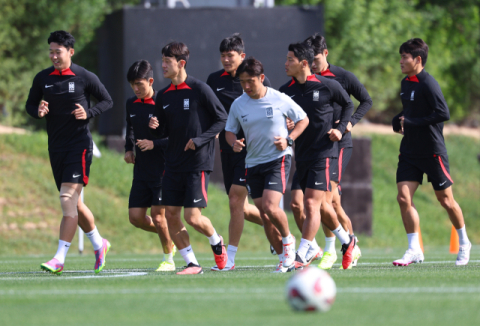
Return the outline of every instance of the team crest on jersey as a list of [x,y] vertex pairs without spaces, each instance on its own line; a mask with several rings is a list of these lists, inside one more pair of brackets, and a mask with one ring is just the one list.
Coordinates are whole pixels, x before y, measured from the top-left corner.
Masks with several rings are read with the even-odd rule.
[[189,110],[189,99],[184,99],[184,110]]
[[411,94],[410,100],[413,101],[414,101],[414,95],[415,91],[412,91]]
[[273,109],[272,107],[268,107],[267,109],[266,107],[266,114],[267,118],[272,118],[273,116]]
[[148,116],[149,119],[153,117],[153,114],[149,114],[149,118]]
[[73,82],[69,82],[69,93],[74,93],[75,91],[75,83]]
[[319,101],[319,91],[317,90],[316,89],[313,93],[313,101]]

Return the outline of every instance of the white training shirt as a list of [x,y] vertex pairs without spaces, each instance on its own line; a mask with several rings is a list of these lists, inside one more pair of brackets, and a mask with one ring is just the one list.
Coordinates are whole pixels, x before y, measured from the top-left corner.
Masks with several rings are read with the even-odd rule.
[[225,129],[227,131],[237,134],[241,127],[245,133],[247,154],[246,159],[246,168],[250,168],[257,165],[270,162],[285,155],[292,155],[292,150],[289,145],[284,151],[279,151],[274,144],[276,136],[286,138],[289,134],[286,122],[286,117],[288,117],[296,123],[304,119],[307,115],[298,104],[285,94],[271,88],[267,87],[266,95],[262,98],[258,99],[252,99],[245,93],[236,99],[231,106]]

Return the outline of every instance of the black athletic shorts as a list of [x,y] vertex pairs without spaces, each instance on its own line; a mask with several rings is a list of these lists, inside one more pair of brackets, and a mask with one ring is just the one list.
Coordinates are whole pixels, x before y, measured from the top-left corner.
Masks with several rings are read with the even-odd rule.
[[330,158],[319,158],[319,159],[308,161],[301,161],[296,164],[299,183],[302,190],[305,192],[306,188],[325,191],[331,191],[330,178]]
[[291,155],[287,155],[266,163],[260,164],[250,168],[247,168],[246,173],[247,180],[246,181],[248,191],[253,199],[259,198],[263,196],[263,192],[265,189],[274,190],[284,194],[285,192],[291,164]]
[[245,187],[246,185],[245,179],[246,173],[245,162],[246,152],[247,151],[243,151],[239,153],[221,153],[221,157],[223,177],[224,181],[225,189],[228,195],[230,189],[233,184]]
[[338,183],[338,190],[340,195],[342,194],[341,189],[341,184],[342,174],[345,170],[351,158],[353,149],[352,146],[348,148],[340,148],[338,158],[332,158],[330,166],[330,171],[331,180]]
[[207,206],[208,199],[207,194],[208,185],[210,172],[201,171],[199,172],[178,172],[166,171],[163,177],[162,184],[162,205],[169,206],[181,206],[186,208],[199,207],[203,208]]
[[50,161],[55,182],[59,191],[62,183],[74,183],[87,185],[89,181],[90,166],[92,162],[92,150],[86,149],[76,149],[76,150],[57,152],[49,152]]
[[295,171],[292,178],[291,191],[296,190],[300,190],[302,189],[299,182],[298,178],[298,174],[296,169]]
[[449,187],[454,183],[450,176],[449,171],[448,154],[435,155],[430,157],[422,158],[415,158],[407,157],[403,155],[399,155],[399,161],[396,175],[397,183],[407,181],[413,181],[422,184],[423,178],[423,174],[427,174],[428,182],[431,182],[434,190],[443,190]]
[[158,181],[151,181],[135,180],[132,181],[132,185],[129,198],[129,208],[149,208],[147,207],[162,205],[162,184],[161,179]]

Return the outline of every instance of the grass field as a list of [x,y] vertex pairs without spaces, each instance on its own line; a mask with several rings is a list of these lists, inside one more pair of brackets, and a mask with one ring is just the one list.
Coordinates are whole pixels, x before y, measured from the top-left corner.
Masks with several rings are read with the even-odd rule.
[[[330,272],[337,285],[337,298],[332,310],[325,314],[292,312],[286,302],[284,291],[286,281],[292,274],[270,274],[277,262],[276,257],[264,254],[249,254],[242,252],[237,255],[237,271],[222,273],[206,271],[204,275],[186,276],[153,272],[159,262],[154,255],[111,254],[107,255],[107,265],[100,275],[93,275],[94,255],[69,255],[64,273],[60,276],[40,272],[39,264],[51,258],[50,256],[5,256],[0,258],[0,325],[7,325],[137,325],[146,324],[169,325],[366,325],[477,325],[480,318],[480,286],[478,279],[480,268],[480,249],[477,245],[472,251],[472,259],[468,267],[454,267],[455,255],[448,254],[447,247],[425,248],[426,263],[401,268],[392,266],[391,261],[404,253],[399,250],[382,250],[364,249],[362,258],[356,268],[346,271],[338,270],[339,263]],[[206,270],[214,264],[212,254],[198,254],[199,261]],[[175,256],[178,270],[183,264],[181,257]]]

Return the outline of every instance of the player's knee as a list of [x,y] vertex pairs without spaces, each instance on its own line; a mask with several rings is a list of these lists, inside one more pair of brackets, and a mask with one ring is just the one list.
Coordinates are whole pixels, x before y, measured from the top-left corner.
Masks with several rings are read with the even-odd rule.
[[447,210],[449,210],[453,209],[455,201],[452,199],[448,197],[437,197],[437,200],[440,202],[441,206]]
[[401,194],[398,194],[397,197],[397,201],[399,204],[401,208],[409,208],[407,207],[411,206],[411,202],[410,198],[407,197]]
[[262,204],[262,208],[266,215],[270,216],[274,214],[275,214],[278,207],[277,207],[270,202],[267,202]]
[[195,215],[185,215],[185,220],[190,226],[195,227],[199,225],[199,217]]
[[[312,198],[307,198],[305,201],[305,211],[314,211],[318,210],[319,206],[317,202]],[[322,206],[324,206],[323,204]]]
[[230,191],[229,194],[229,205],[231,209],[235,208],[239,208],[243,209],[245,205],[245,198],[244,198],[237,193],[233,191]]
[[73,217],[77,217],[78,215],[78,210],[77,206],[79,197],[77,192],[76,191],[74,187],[61,186],[59,198],[60,198],[61,207],[62,207],[63,216]]
[[301,214],[301,213],[303,210],[303,203],[293,200],[292,200],[290,204],[291,211],[295,214]]
[[132,225],[138,228],[139,228],[143,225],[142,224],[144,218],[143,216],[139,216],[134,214],[129,214],[129,220]]

